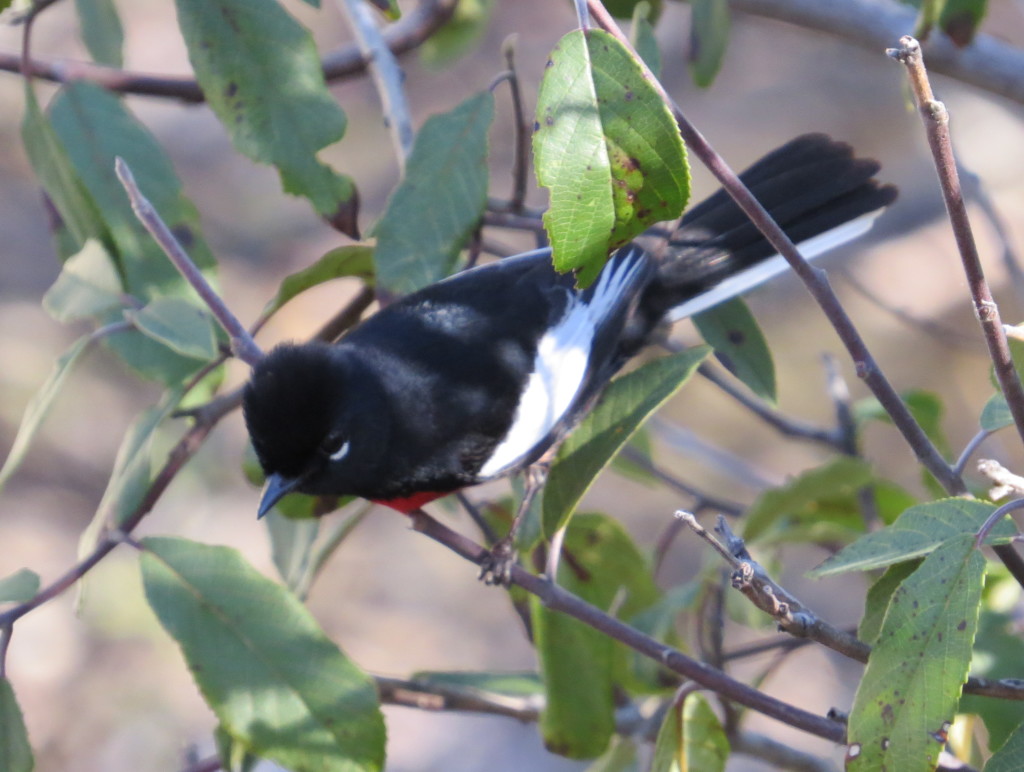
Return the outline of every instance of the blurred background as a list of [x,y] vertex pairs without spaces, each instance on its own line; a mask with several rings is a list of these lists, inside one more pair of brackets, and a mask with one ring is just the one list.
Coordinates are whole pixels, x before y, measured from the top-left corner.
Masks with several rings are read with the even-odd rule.
[[[992,392],[989,368],[942,206],[919,119],[909,107],[903,69],[885,57],[790,25],[735,13],[729,50],[717,81],[708,91],[694,87],[686,70],[689,6],[669,2],[658,28],[667,86],[685,113],[737,170],[799,133],[824,130],[883,162],[882,179],[900,186],[901,198],[868,238],[824,260],[829,276],[883,369],[899,390],[926,389],[942,396],[945,430],[955,453],[977,432],[980,409]],[[37,770],[182,770],[190,752],[209,755],[215,718],[201,700],[175,646],[157,625],[142,596],[136,556],[127,548],[117,550],[89,575],[80,598],[69,592],[19,621],[7,662],[37,755]],[[535,668],[534,658],[503,593],[477,583],[475,567],[411,531],[402,516],[380,509],[336,553],[313,590],[309,604],[328,633],[358,664],[375,673],[403,677],[418,670]],[[132,96],[127,103],[167,149],[217,254],[224,297],[243,321],[254,319],[283,276],[315,261],[343,238],[320,222],[304,201],[282,195],[276,173],[237,154],[207,107]],[[95,511],[125,428],[159,393],[123,371],[114,358],[99,349],[73,374],[23,467],[0,495],[0,577],[30,566],[47,584],[75,562],[77,539]],[[40,309],[40,298],[59,273],[45,208],[20,142],[23,89],[19,76],[0,72],[0,409],[0,454],[8,450],[26,404],[61,353],[85,330],[60,326]],[[687,432],[682,443],[655,442],[658,462],[692,484],[731,499],[752,502],[760,488],[827,460],[820,448],[783,438],[708,383],[695,378],[663,414]],[[265,527],[254,519],[258,492],[242,479],[239,462],[245,439],[240,414],[225,420],[138,531],[237,547],[260,569],[272,575]],[[533,727],[504,719],[388,708],[389,770],[577,770],[586,766],[546,754]],[[489,31],[477,51],[443,72],[423,67],[415,54],[403,58],[416,124],[483,88],[504,68],[501,42],[515,34],[518,67],[530,109],[549,49],[575,22],[569,3],[522,0],[497,4]],[[836,355],[855,399],[867,394],[819,310],[794,279],[785,276],[748,298],[774,350],[782,411],[807,421],[830,425],[834,409],[824,387],[823,353]],[[1021,107],[935,75],[933,84],[951,112],[956,151],[996,204],[1014,250],[1024,249],[1024,126]],[[359,78],[332,86],[349,119],[348,134],[324,156],[360,186],[364,232],[380,213],[398,172],[373,85]],[[848,710],[860,667],[809,646],[774,673],[762,688],[809,711]],[[189,68],[170,2],[119,3],[126,30],[126,64],[131,70],[184,74]],[[610,474],[590,493],[586,505],[620,517],[642,548],[651,549],[685,498]],[[825,555],[812,548],[781,553],[779,580],[830,621],[848,627],[860,619],[865,585],[858,575],[809,583],[802,575]],[[307,337],[351,296],[355,286],[341,280],[299,297],[260,335],[262,345]],[[921,476],[910,451],[890,426],[874,425],[865,433],[865,453],[879,473],[919,493]],[[974,206],[976,236],[1005,322],[1021,322],[1024,310],[1001,261],[1004,246],[988,220]],[[44,13],[35,30],[34,52],[41,57],[85,58],[70,3]],[[512,133],[508,95],[500,88],[492,141],[492,196],[508,196]],[[688,534],[676,540],[660,577],[668,584],[687,580],[712,558]],[[312,26],[323,51],[348,39],[345,22],[331,2],[318,12],[298,1],[287,7]],[[1024,2],[993,2],[984,31],[1024,45]],[[750,727],[823,756],[842,758],[833,746],[754,715]],[[1022,458],[1015,438],[1008,433],[990,439],[981,452],[1019,471]],[[729,454],[724,465],[689,450],[697,440]],[[0,51],[17,52],[21,29],[0,28]],[[713,191],[708,173],[696,168],[694,201]],[[734,628],[727,635],[732,645],[772,633]],[[528,249],[528,237],[497,231],[495,240]],[[737,758],[729,769],[768,770],[768,765]],[[460,514],[442,515],[467,533],[473,528]],[[244,368],[231,365],[231,384],[244,381]],[[692,328],[683,324],[678,339],[696,341]],[[542,206],[544,194],[531,189],[529,203]]]

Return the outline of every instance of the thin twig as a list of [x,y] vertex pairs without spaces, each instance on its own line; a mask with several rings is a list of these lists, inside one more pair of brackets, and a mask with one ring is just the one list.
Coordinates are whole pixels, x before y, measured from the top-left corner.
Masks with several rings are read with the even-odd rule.
[[137,217],[181,274],[194,289],[211,311],[221,326],[230,336],[232,352],[241,360],[252,366],[262,359],[263,353],[248,331],[226,305],[209,283],[147,198],[141,193],[128,164],[119,156],[115,161],[115,171],[131,202],[132,208]]
[[377,26],[375,18],[364,0],[338,0],[338,4],[348,19],[364,59],[369,62],[369,70],[381,100],[385,122],[393,139],[400,170],[404,172],[406,159],[411,151],[415,135],[403,84],[403,75],[395,57]]
[[782,769],[792,772],[835,772],[836,768],[832,762],[793,748],[761,734],[743,731],[731,733],[729,738],[731,750],[736,753],[748,755],[769,763],[776,769]]
[[820,444],[835,450],[840,450],[841,439],[835,431],[827,429],[787,416],[733,383],[722,375],[710,363],[704,362],[698,368],[698,373],[759,418],[784,436],[806,440]]
[[[24,67],[20,56],[0,52],[0,71],[20,72],[57,83],[80,81],[92,82],[114,92],[174,99],[189,103],[202,103],[206,98],[195,78],[188,76],[170,76],[136,72],[108,67],[88,62],[69,60],[26,59]],[[417,7],[384,30],[383,36],[389,49],[399,56],[418,47],[451,18],[458,0],[424,0]],[[325,79],[331,82],[362,74],[370,63],[354,42],[325,55],[321,61]]]
[[[824,32],[876,54],[915,26],[918,12],[912,5],[892,0],[843,0],[839,2],[824,2],[820,0],[727,0],[732,9]],[[1024,50],[991,34],[979,33],[968,47],[957,46],[944,34],[932,34],[926,45],[932,70],[1024,105]]]
[[[549,608],[564,613],[617,640],[672,671],[701,684],[728,699],[814,735],[840,743],[845,735],[845,728],[825,718],[780,701],[729,677],[725,673],[695,660],[616,619],[553,583],[531,574],[516,564],[511,570],[511,582],[537,597]],[[482,546],[449,528],[419,509],[410,515],[415,529],[479,566],[489,554]]]
[[[967,491],[964,481],[956,475],[917,422],[877,364],[859,333],[829,284],[825,272],[805,261],[789,238],[697,129],[693,126],[639,57],[635,56],[647,79],[672,110],[688,150],[699,158],[772,245],[787,261],[810,292],[839,336],[855,364],[857,373],[880,402],[921,462],[951,494],[958,495]],[[599,0],[588,0],[591,15],[598,24],[629,48],[629,41]]]
[[987,438],[995,432],[990,430],[982,429],[968,442],[958,459],[954,467],[958,474],[963,474],[970,459],[973,454]]
[[997,378],[1020,436],[1024,441],[1024,385],[1015,369],[1000,314],[985,276],[963,197],[949,131],[949,115],[943,103],[934,98],[918,41],[909,35],[900,38],[900,47],[886,51],[892,58],[905,65],[926,133],[949,218],[968,282],[976,315],[979,320]]
[[[889,49],[887,53],[905,66],[925,128],[948,214],[969,286],[976,316],[979,320],[997,380],[1005,398],[1019,435],[1024,441],[1024,387],[1014,365],[1000,314],[985,277],[962,195],[949,130],[948,113],[943,103],[934,98],[918,41],[910,36],[903,36],[898,49]],[[998,545],[993,549],[1020,584],[1024,587],[1024,560],[1012,545]]]
[[511,36],[503,42],[502,49],[510,75],[509,83],[513,112],[513,124],[514,134],[512,172],[513,186],[509,207],[511,212],[520,213],[523,209],[526,194],[529,157],[530,130],[526,120],[521,88],[515,65],[515,36]]

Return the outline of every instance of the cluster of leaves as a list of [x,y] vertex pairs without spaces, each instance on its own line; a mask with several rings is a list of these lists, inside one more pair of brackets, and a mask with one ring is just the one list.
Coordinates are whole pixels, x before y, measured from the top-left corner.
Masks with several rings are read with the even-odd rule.
[[[87,555],[107,533],[136,523],[154,480],[156,434],[177,431],[171,413],[216,392],[224,342],[209,313],[137,223],[113,172],[115,156],[125,158],[146,194],[207,276],[216,272],[198,220],[160,146],[118,97],[86,82],[63,85],[44,111],[27,81],[23,144],[60,221],[55,240],[64,268],[43,303],[58,321],[90,321],[95,330],[70,347],[30,405],[0,475],[0,487],[16,469],[72,369],[94,342],[101,342],[138,375],[166,387],[162,400],[139,416],[125,438],[105,494],[81,546]],[[842,456],[762,495],[745,517],[743,537],[756,548],[797,541],[843,546],[817,573],[884,570],[871,587],[859,637],[875,645],[850,718],[850,769],[931,770],[957,710],[980,713],[1001,753],[988,765],[996,770],[1024,741],[1017,725],[1024,716],[981,698],[959,700],[974,650],[989,652],[986,675],[1011,675],[1022,644],[1007,633],[1007,616],[985,606],[985,565],[972,535],[994,506],[956,498],[921,503],[855,458]],[[301,601],[324,561],[362,518],[361,504],[328,533],[309,517],[322,503],[293,496],[267,519],[282,585],[259,574],[235,551],[176,538],[151,537],[136,543],[147,600],[182,655],[217,720],[221,763],[234,770],[262,757],[295,769],[380,769],[384,762],[385,731],[373,682],[325,635]],[[537,100],[534,157],[539,182],[551,192],[546,224],[556,265],[589,282],[610,252],[656,222],[678,217],[690,195],[687,159],[674,121],[629,51],[606,32],[569,32],[552,52]],[[653,413],[686,382],[712,350],[737,378],[768,403],[776,400],[774,365],[764,337],[742,302],[734,301],[695,320],[708,345],[649,362],[612,383],[600,404],[564,445],[520,539],[523,554],[536,553],[565,528],[558,584],[600,609],[673,646],[691,644],[678,631],[697,618],[716,588],[714,565],[689,585],[664,589],[655,582],[652,561],[615,520],[604,514],[575,512],[584,494]],[[279,170],[283,191],[305,197],[326,221],[353,237],[358,231],[355,181],[323,164],[317,153],[344,135],[345,115],[327,90],[310,33],[273,0],[176,0],[180,27],[206,98],[239,152]],[[723,769],[730,741],[707,696],[679,693],[677,677],[598,631],[512,591],[511,600],[529,614],[540,668],[525,678],[459,673],[458,682],[481,693],[545,696],[540,728],[549,749],[573,758],[597,758],[597,770],[637,769],[638,740],[616,736],[619,693],[665,706],[655,744],[653,769]],[[283,281],[261,316],[261,322],[307,289],[340,276],[356,276],[388,293],[406,293],[450,274],[488,205],[487,136],[493,117],[493,95],[486,90],[427,120],[419,130],[403,176],[368,241],[335,249]],[[694,0],[694,78],[707,84],[721,62],[729,23],[725,0]],[[0,678],[0,758],[12,772],[31,769],[32,753],[10,681]],[[111,3],[80,3],[85,41],[97,62],[120,66],[122,33]],[[480,32],[490,3],[463,2],[454,21],[430,45],[435,64]],[[612,9],[633,19],[634,41],[655,71],[658,57],[651,31],[660,3],[617,2]],[[0,604],[29,601],[39,593],[40,577],[25,569],[0,581]],[[940,409],[930,395],[907,396],[919,421],[942,447]],[[858,499],[867,490],[887,527],[866,535]],[[996,396],[981,419],[990,430],[1010,423]],[[857,411],[858,428],[887,416],[868,402]],[[487,507],[488,516],[501,523],[514,507],[510,499]],[[452,683],[453,674],[424,673],[420,683]],[[1014,528],[1003,522],[991,538],[1005,543]]]

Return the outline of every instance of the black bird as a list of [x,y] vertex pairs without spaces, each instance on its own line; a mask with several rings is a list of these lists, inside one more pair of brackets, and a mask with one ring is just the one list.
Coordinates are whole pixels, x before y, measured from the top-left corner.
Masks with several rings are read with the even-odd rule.
[[[785,267],[772,248],[723,190],[687,212],[660,262],[634,243],[615,252],[592,287],[578,292],[572,276],[555,273],[545,249],[470,269],[406,296],[376,313],[335,343],[280,344],[255,366],[244,394],[244,415],[254,447],[268,480],[258,509],[261,516],[288,492],[360,496],[408,513],[434,499],[467,486],[516,473],[535,463],[575,425],[621,366],[651,340],[662,321],[679,319],[747,290]],[[793,240],[811,246],[830,235],[840,242],[869,229],[872,216],[895,199],[895,188],[877,183],[878,162],[855,157],[850,147],[822,135],[804,135],[768,154],[740,176]]]

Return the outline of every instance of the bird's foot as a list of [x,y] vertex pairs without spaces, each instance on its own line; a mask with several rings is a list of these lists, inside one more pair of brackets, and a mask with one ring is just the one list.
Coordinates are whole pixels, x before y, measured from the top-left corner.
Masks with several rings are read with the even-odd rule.
[[505,537],[494,544],[480,564],[480,573],[478,578],[489,586],[500,586],[509,587],[511,582],[512,569],[516,562],[517,557],[513,545],[513,539]]

